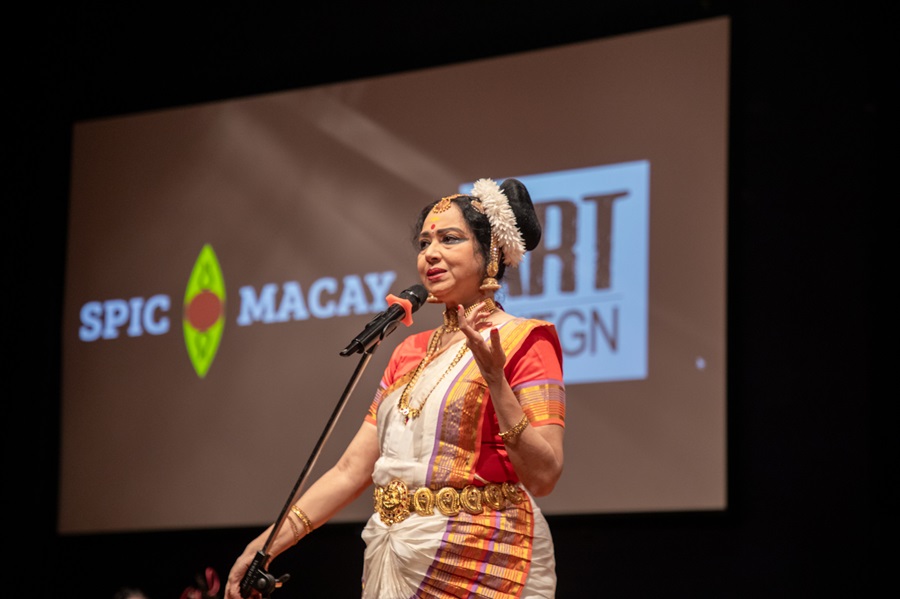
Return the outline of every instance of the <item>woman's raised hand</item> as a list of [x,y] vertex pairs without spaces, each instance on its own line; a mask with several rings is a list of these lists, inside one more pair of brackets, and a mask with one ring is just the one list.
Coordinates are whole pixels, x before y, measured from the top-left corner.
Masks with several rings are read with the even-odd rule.
[[[482,375],[488,384],[504,376],[503,370],[506,360],[506,356],[500,341],[499,329],[490,323],[489,319],[491,312],[483,302],[476,311],[467,319],[463,305],[457,306],[457,310],[460,329],[466,337],[468,346]],[[491,327],[489,339],[485,340],[480,332],[489,327]]]

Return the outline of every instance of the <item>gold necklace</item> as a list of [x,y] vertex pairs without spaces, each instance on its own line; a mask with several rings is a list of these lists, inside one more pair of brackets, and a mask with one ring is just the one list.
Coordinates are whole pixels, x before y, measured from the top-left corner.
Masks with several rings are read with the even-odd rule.
[[[434,356],[440,346],[443,336],[446,332],[453,333],[459,330],[458,316],[455,310],[447,309],[444,313],[444,324],[436,330],[430,341],[425,355],[416,368],[398,400],[398,409],[405,418],[405,423],[418,417],[427,400],[446,375],[456,366],[468,349],[468,344],[464,343],[448,367],[424,397],[417,408],[410,407],[410,394],[418,380],[421,373]],[[491,314],[498,308],[492,299],[488,298],[485,302],[485,306]],[[465,309],[465,314],[468,319],[480,301]]]
[[[457,310],[447,308],[443,314],[444,328],[446,332],[452,333],[459,330],[459,323]],[[499,309],[493,298],[488,297],[483,300],[479,301],[465,309],[465,315],[467,319],[469,318],[479,304],[483,302],[484,309],[490,314]]]

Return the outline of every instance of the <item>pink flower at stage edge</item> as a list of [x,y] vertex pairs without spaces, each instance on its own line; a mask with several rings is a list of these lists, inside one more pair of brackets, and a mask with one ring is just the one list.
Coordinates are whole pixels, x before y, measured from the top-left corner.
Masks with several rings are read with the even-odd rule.
[[196,576],[197,586],[189,586],[183,592],[180,599],[216,599],[218,593],[221,587],[219,578],[215,570],[208,566],[205,570],[205,577]]

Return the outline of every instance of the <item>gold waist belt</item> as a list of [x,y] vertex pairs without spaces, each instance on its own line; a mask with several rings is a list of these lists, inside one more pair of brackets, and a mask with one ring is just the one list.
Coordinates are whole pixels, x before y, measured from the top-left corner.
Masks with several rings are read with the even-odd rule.
[[385,486],[376,486],[374,492],[374,511],[380,515],[382,521],[388,525],[405,520],[414,512],[421,516],[433,515],[435,507],[441,513],[447,516],[455,516],[462,510],[474,515],[481,514],[485,508],[501,510],[510,505],[520,503],[525,500],[525,493],[513,483],[489,483],[483,487],[468,485],[462,489],[444,487],[437,491],[424,486],[411,491],[407,484],[400,480],[395,479]]

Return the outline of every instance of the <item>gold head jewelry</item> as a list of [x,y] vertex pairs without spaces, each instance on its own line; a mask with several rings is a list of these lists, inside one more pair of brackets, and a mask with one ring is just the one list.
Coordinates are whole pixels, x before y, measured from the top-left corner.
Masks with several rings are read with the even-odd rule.
[[500,252],[496,241],[496,237],[492,235],[491,245],[489,255],[489,259],[486,271],[487,276],[483,280],[480,289],[486,292],[493,292],[501,288],[499,283],[495,278],[499,270],[499,256]]
[[461,197],[462,194],[454,194],[452,195],[443,197],[440,201],[436,203],[431,212],[437,214],[442,213],[448,210],[452,204],[452,200],[456,198]]

